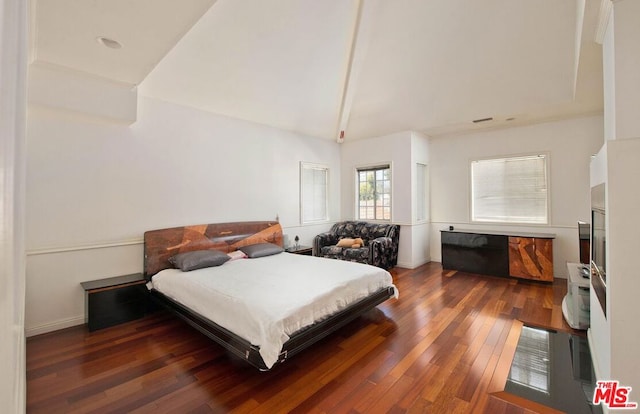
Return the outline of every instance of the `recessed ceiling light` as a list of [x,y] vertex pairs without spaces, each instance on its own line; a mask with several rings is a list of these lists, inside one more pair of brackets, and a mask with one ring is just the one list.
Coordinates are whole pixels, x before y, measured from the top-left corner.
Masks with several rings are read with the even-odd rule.
[[97,42],[105,46],[106,47],[113,49],[118,49],[122,48],[122,44],[117,41],[110,38],[100,36],[96,38]]
[[472,120],[473,123],[479,123],[483,122],[492,121],[493,119],[493,117],[489,117],[485,118]]
[[515,120],[515,117],[508,117],[510,118],[506,118],[505,121],[511,121]]

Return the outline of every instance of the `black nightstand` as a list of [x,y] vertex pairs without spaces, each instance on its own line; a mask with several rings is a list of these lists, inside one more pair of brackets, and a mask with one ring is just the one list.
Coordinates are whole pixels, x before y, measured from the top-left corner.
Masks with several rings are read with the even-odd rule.
[[312,247],[308,246],[305,246],[299,245],[297,246],[292,246],[286,249],[287,252],[297,254],[312,256]]
[[141,273],[131,274],[80,283],[85,291],[85,298],[88,326],[90,331],[108,327],[143,317],[149,306],[149,294],[145,285],[146,281]]

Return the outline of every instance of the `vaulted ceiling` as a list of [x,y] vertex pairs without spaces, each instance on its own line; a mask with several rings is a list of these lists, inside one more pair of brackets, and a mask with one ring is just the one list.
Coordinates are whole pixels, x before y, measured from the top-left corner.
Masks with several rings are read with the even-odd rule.
[[[594,41],[599,0],[180,0],[32,0],[32,53],[35,64],[54,65],[138,86],[139,94],[318,137],[335,139],[343,129],[346,140],[371,137],[412,129],[433,136],[479,128],[500,127],[602,112],[602,48]],[[117,41],[122,47],[112,49],[95,40],[103,37]],[[494,118],[480,124],[473,119]]]

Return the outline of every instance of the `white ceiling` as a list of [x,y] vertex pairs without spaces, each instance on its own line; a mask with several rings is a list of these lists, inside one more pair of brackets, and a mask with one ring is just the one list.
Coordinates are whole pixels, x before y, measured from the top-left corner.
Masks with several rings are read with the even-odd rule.
[[[216,1],[213,0],[87,0],[31,0],[33,58],[35,62],[52,64],[92,74],[124,83],[139,84],[164,56]],[[106,48],[97,42],[97,37],[107,37],[119,42],[124,46],[117,50]]]
[[[434,136],[478,128],[498,127],[601,112],[603,107],[601,48],[594,40],[600,0],[184,0],[35,0],[34,62],[56,65],[139,86],[139,93],[217,113],[311,135],[335,139],[342,128],[346,139],[373,137],[410,129]],[[101,35],[122,42],[122,49],[109,49],[95,41]],[[495,120],[474,125],[473,119],[491,117]]]

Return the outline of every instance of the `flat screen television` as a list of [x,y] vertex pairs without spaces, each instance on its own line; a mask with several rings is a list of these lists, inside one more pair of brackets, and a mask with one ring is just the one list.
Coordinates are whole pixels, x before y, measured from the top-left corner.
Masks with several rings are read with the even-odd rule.
[[605,199],[605,184],[600,184],[592,188],[591,193],[591,208],[592,212],[591,231],[591,256],[592,272],[598,273],[605,284],[606,282],[606,270],[607,266],[606,253],[606,222]]
[[605,188],[605,184],[600,184],[591,188],[591,209],[592,215],[591,220],[591,284],[600,304],[605,317],[607,317],[607,297],[606,293],[607,285],[607,260],[606,253],[607,249],[606,230]]
[[592,222],[593,226],[592,235],[592,245],[591,258],[594,269],[606,283],[606,245],[605,210],[596,208],[592,208]]
[[590,261],[591,249],[590,245],[591,231],[591,227],[589,223],[578,221],[579,250],[579,259],[581,264],[588,266],[590,265]]

